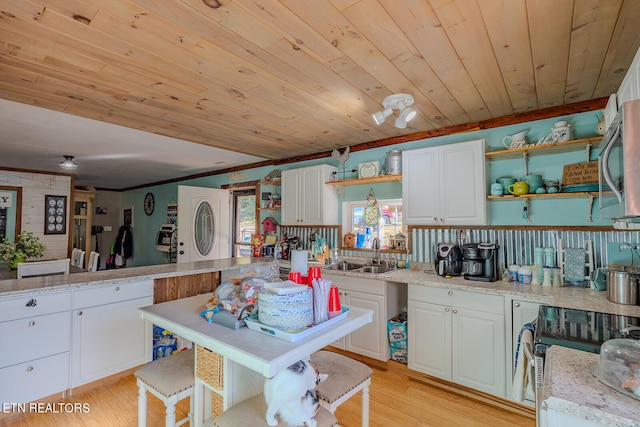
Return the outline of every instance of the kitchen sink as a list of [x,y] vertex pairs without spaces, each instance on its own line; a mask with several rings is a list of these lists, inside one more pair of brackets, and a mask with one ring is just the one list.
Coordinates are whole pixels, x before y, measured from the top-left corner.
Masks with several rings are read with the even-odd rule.
[[391,267],[381,266],[364,266],[364,267],[354,270],[354,272],[358,272],[376,274],[380,274],[395,270]]
[[365,264],[353,263],[352,263],[344,261],[336,264],[332,264],[329,268],[330,270],[349,271],[355,270],[358,269],[365,267]]

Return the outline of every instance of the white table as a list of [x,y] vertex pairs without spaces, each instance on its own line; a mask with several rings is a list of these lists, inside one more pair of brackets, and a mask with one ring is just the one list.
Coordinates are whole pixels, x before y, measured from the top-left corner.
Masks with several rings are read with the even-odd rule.
[[[140,308],[141,318],[172,332],[223,356],[225,367],[225,387],[227,395],[224,404],[225,409],[262,391],[264,377],[271,378],[280,370],[306,357],[372,321],[373,311],[355,307],[350,308],[346,318],[332,325],[296,342],[291,342],[250,330],[245,327],[235,330],[208,322],[199,315],[204,309],[210,294],[191,297]],[[199,427],[203,421],[207,403],[201,386],[196,377],[196,388],[194,392],[194,424]]]

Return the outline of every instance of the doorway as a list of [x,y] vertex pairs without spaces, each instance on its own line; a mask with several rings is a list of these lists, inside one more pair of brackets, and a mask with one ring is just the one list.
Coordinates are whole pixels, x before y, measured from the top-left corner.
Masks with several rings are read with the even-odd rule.
[[230,194],[228,190],[200,187],[178,185],[178,218],[182,218],[178,223],[178,263],[228,258],[230,254],[230,237],[229,233],[230,223]]
[[18,187],[0,186],[0,240],[7,238],[10,243],[14,243],[21,230],[21,215],[22,193],[22,188]]
[[233,228],[234,244],[233,257],[251,256],[251,235],[256,232],[256,190],[255,189],[246,189],[233,191],[232,195],[233,213]]

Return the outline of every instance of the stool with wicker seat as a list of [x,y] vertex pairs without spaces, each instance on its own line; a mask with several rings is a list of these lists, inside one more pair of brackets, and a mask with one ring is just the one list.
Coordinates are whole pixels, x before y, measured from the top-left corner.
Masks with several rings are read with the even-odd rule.
[[316,392],[322,406],[326,408],[333,414],[338,406],[362,390],[362,427],[368,427],[369,423],[369,389],[373,372],[367,365],[340,354],[324,350],[311,354],[311,361],[317,371],[324,374],[328,374],[328,378],[316,386]]
[[[184,419],[176,421],[175,407],[177,402],[187,397],[192,397],[194,381],[194,351],[191,349],[148,363],[137,370],[134,374],[136,376],[139,389],[138,404],[138,427],[146,427],[147,397],[146,391],[150,392],[162,401],[166,407],[165,426],[170,427],[179,426],[192,420],[192,409]],[[193,408],[193,401],[190,406]]]

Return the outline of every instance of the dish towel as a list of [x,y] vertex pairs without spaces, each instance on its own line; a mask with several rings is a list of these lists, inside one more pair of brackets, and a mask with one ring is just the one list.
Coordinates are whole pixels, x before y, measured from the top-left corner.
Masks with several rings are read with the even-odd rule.
[[512,390],[512,396],[514,400],[521,402],[526,399],[531,400],[535,400],[534,379],[534,372],[533,361],[528,358],[524,350],[524,346],[528,345],[532,352],[534,347],[533,342],[533,337],[535,330],[535,321],[524,324],[518,337],[518,343],[516,348],[516,352]]
[[574,285],[580,285],[584,286],[586,282],[585,278],[586,251],[583,249],[578,249],[564,248],[564,281]]

